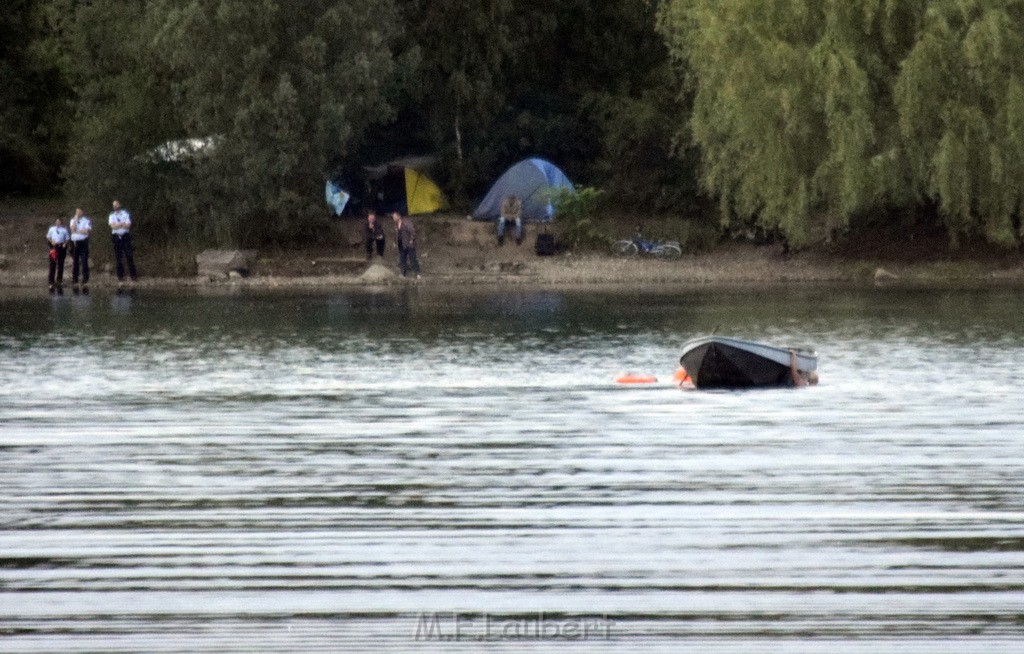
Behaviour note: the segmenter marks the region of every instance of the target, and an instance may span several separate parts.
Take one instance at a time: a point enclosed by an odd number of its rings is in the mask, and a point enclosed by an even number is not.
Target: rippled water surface
[[[301,295],[165,293],[143,289],[132,295],[0,298],[0,652],[427,652],[440,651],[735,652],[1020,652],[1024,640],[1024,297],[1013,291],[780,290],[755,292],[594,293],[396,290]],[[822,383],[816,388],[751,392],[681,392],[668,383],[685,340],[720,325],[720,332],[819,349]],[[613,376],[625,369],[653,372],[666,382],[647,387],[616,387]]]

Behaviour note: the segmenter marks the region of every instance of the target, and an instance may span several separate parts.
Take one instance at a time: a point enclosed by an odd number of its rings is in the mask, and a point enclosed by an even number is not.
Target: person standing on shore
[[[46,236],[49,248],[48,288],[52,292],[57,288],[62,287],[63,274],[66,256],[66,250],[70,235],[68,231],[64,226],[61,218],[57,218],[53,226],[49,228]]]
[[[81,208],[77,208],[74,216],[69,223],[71,244],[71,252],[73,261],[72,272],[73,286],[78,287],[81,271],[81,282],[83,287],[87,286],[90,278],[89,255],[89,239],[92,227],[90,218],[85,215]]]
[[[377,219],[376,211],[370,210],[367,214],[365,226],[365,243],[367,258],[368,261],[372,259],[374,248],[379,256],[383,257],[385,249],[385,245],[386,239],[383,226]]]
[[[119,200],[114,199],[112,205],[113,210],[110,214],[108,222],[111,228],[117,276],[119,281],[123,282],[126,262],[129,275],[133,282],[138,279],[133,256],[133,247],[130,229],[132,225],[130,213],[122,208]]]
[[[407,217],[403,217],[399,211],[393,211],[392,215],[396,229],[396,237],[399,253],[399,265],[401,276],[406,277],[410,271],[420,279],[420,270],[416,248],[416,233],[412,221]]]

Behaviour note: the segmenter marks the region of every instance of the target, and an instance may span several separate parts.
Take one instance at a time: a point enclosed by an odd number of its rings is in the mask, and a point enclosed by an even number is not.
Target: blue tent
[[[546,222],[551,220],[555,212],[552,202],[552,192],[558,189],[567,189],[574,193],[573,184],[557,166],[538,158],[531,158],[520,162],[509,168],[494,184],[472,215],[476,220],[495,220],[499,217],[502,201],[507,195],[516,195],[521,199],[523,206],[523,219],[532,221]]]

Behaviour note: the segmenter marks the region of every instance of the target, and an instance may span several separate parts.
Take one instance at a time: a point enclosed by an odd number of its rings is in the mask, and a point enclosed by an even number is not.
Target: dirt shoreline
[[[249,276],[213,279],[195,276],[194,268],[185,274],[167,274],[169,253],[136,241],[137,261],[141,277],[137,288],[179,288],[218,287],[260,289],[324,289],[415,285],[422,288],[505,287],[656,289],[744,288],[755,289],[794,285],[953,287],[1024,286],[1024,260],[1017,252],[949,252],[941,244],[912,254],[898,247],[886,258],[867,257],[835,248],[786,255],[780,246],[730,242],[698,254],[688,254],[673,262],[644,257],[623,258],[596,252],[564,252],[554,256],[537,257],[532,246],[537,231],[544,228],[529,224],[524,244],[497,246],[493,224],[469,221],[462,216],[427,216],[414,220],[420,235],[419,253],[423,271],[422,279],[404,279],[397,275],[397,258],[390,232],[386,255],[367,264],[362,244],[361,224],[354,220],[331,223],[330,245],[260,253]],[[47,263],[44,235],[52,220],[52,211],[28,210],[13,212],[0,206],[0,289],[46,289]],[[94,218],[92,289],[117,288],[105,223]],[[70,256],[65,267],[64,290],[70,289]],[[179,259],[195,256],[177,253]]]

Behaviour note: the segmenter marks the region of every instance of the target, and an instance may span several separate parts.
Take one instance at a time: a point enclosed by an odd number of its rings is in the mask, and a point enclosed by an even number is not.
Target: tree
[[[429,139],[447,163],[449,183],[456,196],[464,195],[485,172],[494,168],[496,159],[494,132],[499,115],[508,98],[506,72],[511,59],[516,56],[513,29],[514,11],[513,0],[487,0],[469,4],[455,0],[409,0],[405,5],[404,19],[410,43],[422,58],[415,74],[409,78],[409,101],[422,107],[416,113],[425,126]]]
[[[953,239],[979,232],[991,241],[1006,245],[1016,244],[1018,233],[1013,224],[1019,219],[1024,198],[1024,3],[1012,0],[947,0],[930,3],[923,15],[921,34],[904,61],[895,90],[901,134],[918,191],[938,202],[946,225]]]
[[[322,219],[322,186],[330,161],[344,155],[368,124],[388,118],[391,112],[382,91],[394,73],[391,49],[397,18],[392,0],[313,0],[296,4],[270,0],[218,0],[214,1],[138,0],[128,3],[109,0],[53,0],[63,5],[61,26],[76,64],[75,81],[79,96],[77,133],[68,168],[74,190],[124,197],[156,220],[141,224],[160,224],[159,234],[233,245],[280,243],[308,238]],[[175,162],[160,156],[160,145],[192,137],[201,139],[211,147]]]
[[[661,28],[674,55],[690,67],[695,109],[687,126],[702,154],[704,186],[719,197],[724,224],[754,220],[764,228],[781,230],[794,245],[824,239],[859,213],[884,204],[909,202],[914,188],[893,105],[893,88],[901,62],[912,45],[924,3],[920,0],[884,2],[880,0],[832,0],[822,3],[799,0],[739,0],[725,4],[706,0],[668,0],[661,15]]]
[[[194,230],[220,241],[251,243],[269,240],[278,242],[310,234],[310,228],[322,219],[321,186],[332,158],[343,156],[366,126],[390,116],[391,109],[384,100],[383,88],[394,73],[391,47],[397,16],[391,0],[319,0],[295,4],[270,0],[232,0],[179,2],[166,0],[155,4],[155,10],[162,20],[154,45],[174,76],[173,104],[189,135],[216,138],[217,144],[210,154],[190,162],[193,183],[188,192],[175,195]]]
[[[456,195],[478,195],[508,165],[527,156],[544,156],[557,162],[572,178],[610,184],[623,202],[655,202],[659,208],[684,205],[675,189],[694,190],[691,169],[675,158],[669,118],[680,111],[667,69],[668,53],[655,28],[656,4],[649,0],[569,0],[553,3],[542,0],[490,0],[480,3],[408,0],[405,14],[410,46],[420,59],[402,121],[383,138],[392,142],[426,124],[427,139],[448,163],[447,179]]]
[[[673,54],[691,66],[695,105],[690,127],[703,156],[703,184],[720,197],[724,220],[755,220],[766,228],[778,228],[796,243],[821,239],[856,216],[888,207],[904,208],[934,204],[954,244],[962,235],[980,235],[1003,246],[1015,244],[1024,194],[1020,182],[1024,175],[1024,4],[1017,0],[830,0],[821,4],[802,0],[739,0],[725,4],[704,0],[668,0],[660,24]]]
[[[157,25],[147,0],[121,2],[110,0],[48,0],[47,11],[53,48],[59,53],[63,69],[75,93],[75,116],[64,175],[68,179],[64,192],[84,207],[108,207],[113,198],[119,198],[138,217],[159,217],[163,220],[138,219],[136,229],[150,236],[168,237],[173,229],[174,208],[170,202],[170,190],[185,182],[179,171],[165,166],[154,166],[147,154],[166,140],[183,136],[185,132],[172,107],[170,73],[153,52],[152,37]]]
[[[45,47],[47,34],[41,4],[38,0],[9,0],[0,14],[0,127],[0,194],[42,192],[51,189],[58,180],[68,135],[65,127],[70,119],[69,90],[54,54]]]

